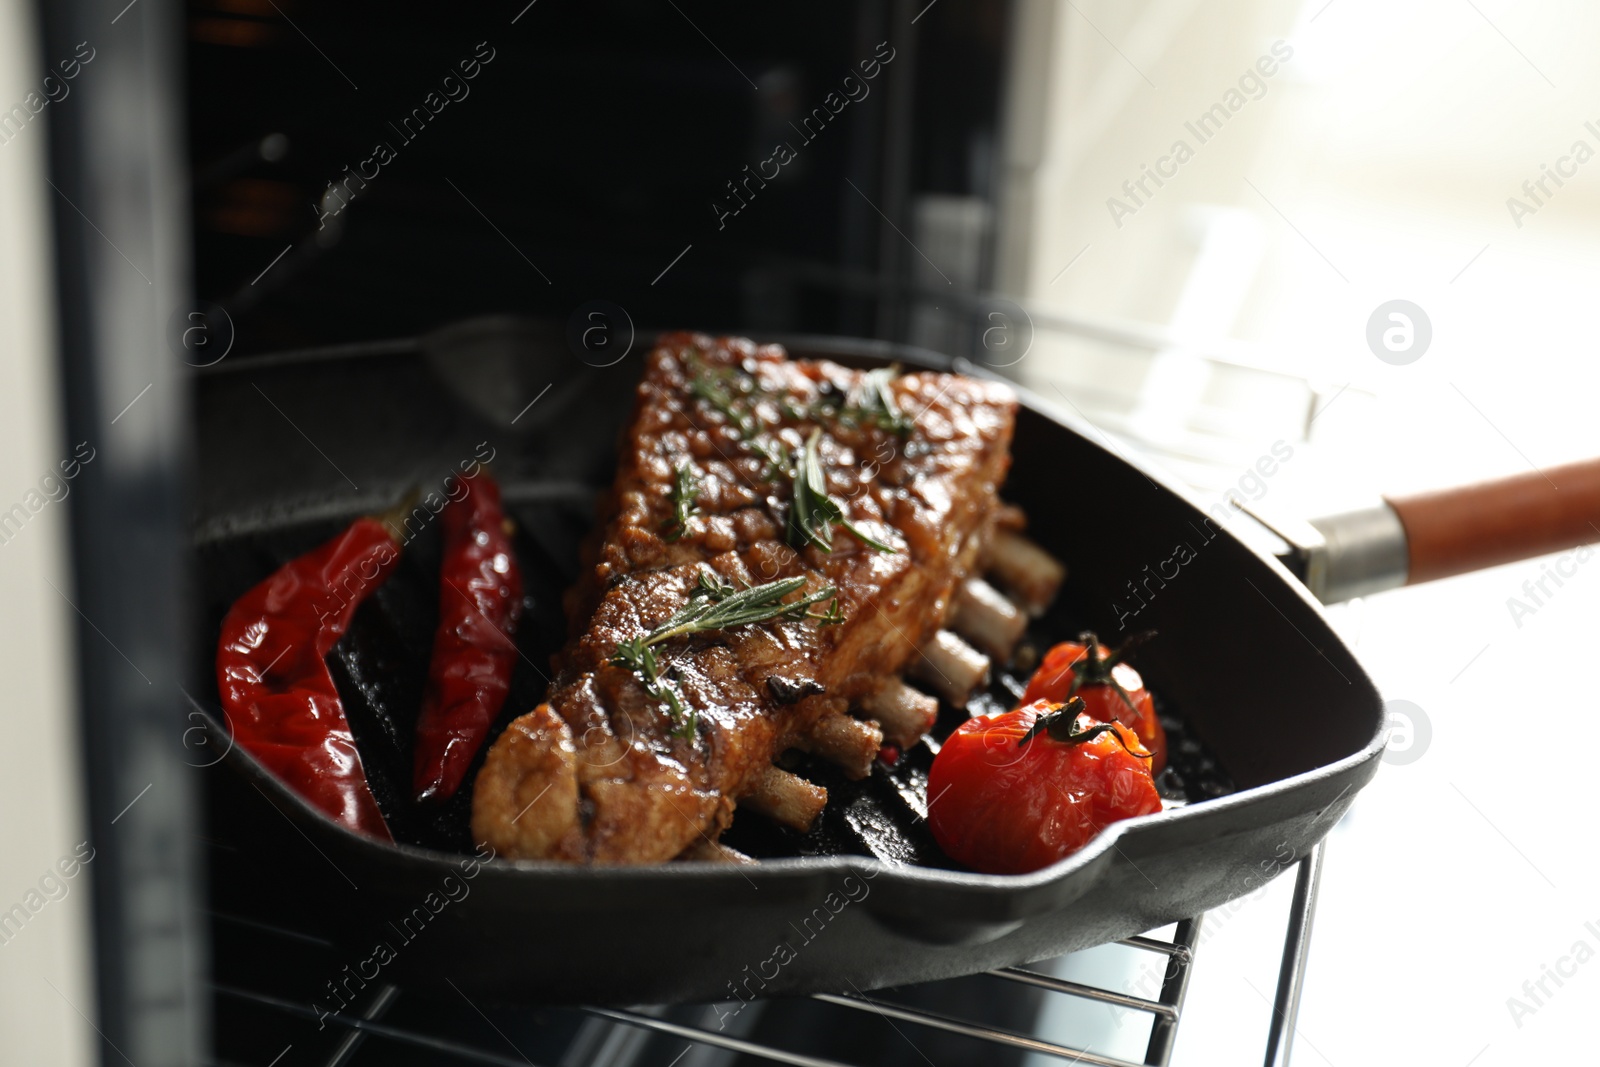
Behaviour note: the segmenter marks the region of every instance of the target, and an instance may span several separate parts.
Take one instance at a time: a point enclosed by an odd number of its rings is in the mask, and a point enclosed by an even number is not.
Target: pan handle
[[[1375,507],[1312,520],[1307,524],[1266,523],[1291,544],[1292,568],[1322,602],[1332,603],[1403,585],[1413,585],[1600,541],[1600,458],[1477,484],[1389,498]]]
[[[1468,486],[1386,498],[1405,529],[1408,563],[1406,584],[1416,584],[1600,541],[1600,458]]]

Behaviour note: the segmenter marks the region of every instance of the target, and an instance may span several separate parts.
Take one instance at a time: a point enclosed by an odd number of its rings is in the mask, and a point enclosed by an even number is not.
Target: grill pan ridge
[[[472,864],[466,826],[469,786],[441,811],[419,812],[405,802],[410,736],[436,614],[437,530],[422,527],[330,660],[380,803],[401,845],[384,845],[345,831],[287,790],[212,724],[215,746],[194,761],[206,794],[215,908],[227,911],[231,895],[270,901],[276,918],[339,943],[351,970],[308,979],[307,998],[328,1000],[351,972],[493,999],[624,1004],[739,999],[785,993],[846,992],[943,978],[1050,957],[1193,916],[1249,891],[1312,850],[1375,772],[1384,741],[1382,699],[1308,594],[1276,563],[1214,526],[1164,478],[1101,446],[1093,429],[1023,389],[1006,497],[1030,515],[1030,535],[1069,565],[1062,602],[1029,633],[1040,646],[1092,627],[1114,642],[1128,587],[1185,542],[1198,551],[1145,601],[1136,625],[1162,634],[1140,650],[1138,666],[1174,716],[1174,760],[1192,803],[1111,827],[1077,855],[1029,876],[988,876],[950,868],[920,821],[925,748],[856,788],[820,776],[834,796],[820,828],[804,838],[738,820],[728,839],[768,857],[758,866],[682,864],[637,868],[582,868],[530,862]],[[226,606],[288,556],[316,544],[357,513],[381,511],[414,485],[434,486],[487,442],[512,515],[531,602],[517,641],[524,655],[498,728],[542,696],[548,656],[566,636],[559,595],[573,578],[595,491],[611,482],[613,443],[631,405],[642,349],[606,368],[573,357],[557,329],[506,316],[460,323],[428,336],[221,363],[199,375],[193,569],[203,627],[192,692],[216,708],[209,656]],[[987,373],[925,351],[873,341],[778,337],[796,358]],[[960,721],[944,708],[940,731]]]

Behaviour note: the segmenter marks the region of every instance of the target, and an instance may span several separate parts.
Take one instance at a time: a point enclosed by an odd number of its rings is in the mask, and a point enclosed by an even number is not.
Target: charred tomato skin
[[[1154,702],[1138,671],[1126,663],[1118,663],[1111,668],[1113,678],[1127,693],[1133,705],[1131,710],[1112,686],[1091,684],[1080,687],[1075,694],[1070,693],[1075,677],[1074,665],[1083,661],[1088,650],[1084,643],[1063,642],[1051,648],[1030,680],[1021,700],[1022,704],[1043,700],[1059,703],[1074,695],[1084,697],[1089,716],[1100,722],[1119,722],[1133,730],[1147,751],[1153,755],[1152,774],[1160,774],[1167,762],[1167,738],[1155,710]]]
[[[982,873],[1019,874],[1041,869],[1074,853],[1112,822],[1162,810],[1149,767],[1150,761],[1136,734],[1121,723],[1087,741],[1065,743],[1043,730],[1022,741],[1040,718],[1056,711],[1061,705],[1040,699],[1003,714],[975,717],[962,724],[944,743],[930,770],[928,823],[935,838],[950,858]],[[1088,715],[1079,714],[1073,729],[1084,732],[1099,724]]]

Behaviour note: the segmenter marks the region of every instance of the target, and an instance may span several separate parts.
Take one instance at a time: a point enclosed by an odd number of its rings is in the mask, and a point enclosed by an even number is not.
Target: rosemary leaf
[[[900,374],[897,364],[867,372],[862,383],[862,398],[857,406],[864,420],[873,422],[877,427],[902,437],[909,435],[914,427],[914,419],[901,413],[889,384]]]
[[[689,384],[691,394],[705,402],[724,416],[734,428],[741,439],[750,440],[760,431],[760,422],[748,405],[742,410],[736,400],[728,373],[721,374],[695,360],[695,373]]]
[[[784,470],[786,466],[781,450],[781,446],[777,445],[768,438],[759,436],[746,442],[752,451],[765,460],[766,465],[757,477],[757,481],[766,482]]]
[[[767,425],[757,411],[757,400],[765,395],[751,378],[731,368],[712,368],[696,358],[689,362],[694,372],[689,384],[690,393],[724,416],[729,426],[744,445],[766,464],[755,480],[763,482],[770,480],[786,468],[781,449],[763,432]],[[785,413],[794,418],[796,410],[792,402],[784,399]]]
[[[701,484],[691,465],[686,462],[676,467],[674,484],[671,491],[671,498],[674,508],[674,516],[665,525],[665,541],[676,542],[687,533],[690,519],[699,512],[695,502]]]
[[[795,621],[811,619],[825,625],[843,622],[835,587],[827,586],[785,603],[786,598],[802,589],[808,580],[804,575],[738,589],[703,568],[687,603],[667,620],[644,635],[620,641],[609,663],[633,671],[640,677],[648,694],[666,707],[675,725],[673,736],[694,736],[698,714],[692,707],[686,708],[674,682],[663,674],[652,647],[672,638],[780,619]],[[810,606],[830,597],[832,601],[826,613],[809,612]]]
[[[809,606],[834,596],[837,590],[830,586],[811,592],[790,603],[784,603],[785,598],[803,588],[808,579],[802,575],[736,590],[729,585],[708,586],[702,571],[702,581],[686,605],[642,640],[652,645],[673,637],[726,629],[781,618],[796,620],[806,617]]]
[[[795,455],[793,496],[789,524],[789,540],[793,547],[802,548],[812,543],[831,554],[833,542],[832,525],[841,525],[865,544],[880,552],[893,554],[897,550],[868,536],[846,518],[842,507],[826,493],[826,484],[817,453],[821,430],[817,428],[812,431],[804,448]]]

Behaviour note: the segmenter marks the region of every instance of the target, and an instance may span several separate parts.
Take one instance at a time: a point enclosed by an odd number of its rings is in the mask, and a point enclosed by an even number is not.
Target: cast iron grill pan
[[[1187,542],[1196,556],[1165,587],[1150,586],[1136,626],[1162,631],[1137,657],[1170,734],[1171,766],[1159,783],[1174,809],[1115,827],[1063,864],[1022,878],[961,871],[939,851],[923,821],[931,747],[921,744],[859,783],[795,752],[784,764],[830,789],[830,807],[806,835],[741,812],[723,840],[764,860],[758,868],[692,864],[630,869],[585,869],[531,863],[468,865],[470,783],[446,806],[423,810],[409,800],[412,734],[437,617],[438,528],[429,523],[407,544],[397,571],[363,606],[330,661],[374,790],[399,845],[380,845],[344,831],[292,795],[238,748],[204,771],[216,852],[214,895],[224,909],[232,896],[348,948],[353,971],[415,986],[455,985],[479,996],[552,1002],[666,1002],[874,987],[945,977],[1057,955],[1195,914],[1260,885],[1261,871],[1310,850],[1372,774],[1382,743],[1382,703],[1365,675],[1292,578],[1204,520],[1158,477],[1099,447],[1068,421],[1024,394],[1006,497],[1027,509],[1031,535],[1069,564],[1064,595],[1026,638],[1039,651],[1088,627],[1115,643],[1125,584]],[[551,655],[566,637],[559,596],[575,577],[578,545],[592,522],[594,494],[611,480],[614,440],[631,405],[640,352],[607,369],[583,365],[550,333],[514,319],[466,323],[423,339],[279,356],[215,369],[199,381],[200,471],[194,566],[201,599],[195,696],[216,708],[211,659],[221,618],[234,599],[284,561],[330,537],[355,515],[385,508],[411,484],[434,485],[488,441],[512,517],[529,600],[517,642],[522,655],[498,729],[544,696]],[[931,354],[867,342],[799,340],[790,351],[860,365],[950,366]],[[1000,672],[974,710],[1010,708],[1026,674]],[[1114,524],[1105,505],[1080,503],[1086,483],[1123,505]],[[954,730],[965,714],[945,706],[934,736]]]
[[[436,626],[440,544],[436,527],[429,527],[407,545],[394,574],[360,608],[349,631],[330,656],[330,664],[376,796],[398,842],[468,855],[474,851],[469,827],[471,784],[488,748],[481,752],[460,792],[443,806],[416,804],[410,797],[412,739]],[[935,751],[921,742],[891,765],[879,761],[868,779],[852,782],[832,765],[795,750],[782,754],[780,764],[829,789],[830,805],[809,833],[797,833],[751,812],[739,812],[722,841],[757,858],[851,855],[961,870],[938,848],[926,826],[927,776]],[[518,525],[515,544],[526,587],[524,622],[516,636],[521,657],[494,734],[546,696],[550,657],[566,639],[559,596],[576,579],[577,545],[593,512],[592,498],[516,501],[516,487],[509,487],[507,508]],[[243,535],[202,545],[197,552],[208,597],[205,632],[211,644],[232,601],[278,566],[339,533],[343,522],[319,520],[304,525]],[[1156,693],[1158,711],[1168,732],[1171,763],[1157,781],[1168,802],[1183,803],[1215,798],[1235,791],[1226,773]],[[944,704],[933,736],[941,741],[970,715],[1010,710],[1027,683],[1026,670],[998,669],[988,691],[974,695],[966,711]],[[1039,656],[1057,636],[1077,636],[1085,611],[1064,597],[1021,643]]]

